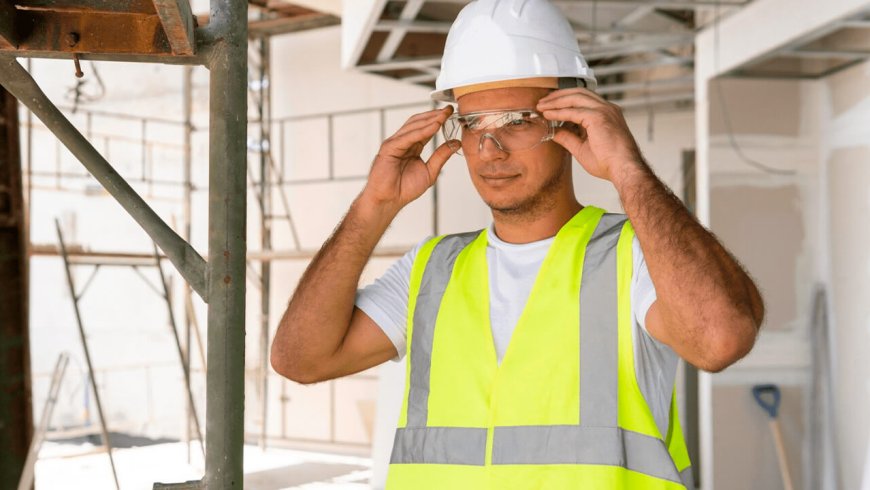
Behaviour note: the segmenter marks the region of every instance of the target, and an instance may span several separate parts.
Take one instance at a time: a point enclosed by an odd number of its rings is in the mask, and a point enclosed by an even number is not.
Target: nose
[[[509,155],[502,147],[499,141],[495,137],[495,136],[489,133],[485,133],[481,137],[479,144],[479,157],[484,161],[504,160]]]

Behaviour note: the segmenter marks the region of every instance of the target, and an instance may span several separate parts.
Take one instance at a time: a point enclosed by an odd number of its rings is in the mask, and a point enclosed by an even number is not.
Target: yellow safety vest
[[[409,297],[406,388],[387,479],[386,489],[632,489],[679,489],[692,488],[690,464],[673,398],[669,434],[661,434],[639,387],[635,371],[630,298],[633,229],[624,215],[606,214],[600,208],[585,207],[558,232],[543,263],[500,366],[497,360],[490,324],[486,231],[437,237],[422,246],[412,268]]]

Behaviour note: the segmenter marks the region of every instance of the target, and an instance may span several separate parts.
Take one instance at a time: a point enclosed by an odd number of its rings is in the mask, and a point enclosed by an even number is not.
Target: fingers
[[[573,154],[583,145],[586,139],[585,134],[581,128],[579,134],[566,128],[558,128],[555,133],[552,140],[566,149]]]
[[[383,154],[395,157],[400,157],[405,156],[413,149],[415,149],[417,156],[422,149],[434,136],[440,128],[440,123],[433,122],[419,128],[393,137],[384,142],[382,149]]]
[[[439,125],[443,124],[446,120],[453,112],[453,106],[447,106],[447,107],[415,115],[408,119],[396,132],[393,136],[398,136],[408,132],[433,123],[438,121]]]
[[[423,119],[425,120],[420,120],[402,127],[393,137],[394,139],[398,139],[402,137],[406,134],[434,125],[436,125],[436,128],[440,128],[443,122],[438,119],[433,120],[429,119]]]
[[[577,87],[579,88],[565,89],[559,90],[552,92],[540,100],[538,105],[539,109],[551,106],[565,105],[569,100],[580,101],[592,106],[599,105],[609,105],[610,103],[601,96],[585,88]]]
[[[440,171],[453,154],[461,148],[461,143],[457,140],[451,140],[441,145],[435,150],[426,164],[427,169],[429,173],[429,182],[431,186],[434,183],[440,174]]]
[[[416,114],[412,116],[406,121],[405,125],[424,119],[427,119],[444,115],[445,119],[453,113],[454,108],[451,104],[442,108],[437,109],[428,111],[421,113]]]
[[[426,144],[435,135],[446,120],[453,113],[453,106],[448,106],[444,108],[420,114],[413,116],[391,137],[386,140],[382,146],[384,153],[394,156],[401,156],[418,143],[422,146]]]
[[[594,109],[578,107],[570,107],[568,108],[560,108],[546,109],[541,112],[545,119],[553,121],[564,121],[571,122],[584,127],[588,124],[589,120],[599,115],[599,112]]]

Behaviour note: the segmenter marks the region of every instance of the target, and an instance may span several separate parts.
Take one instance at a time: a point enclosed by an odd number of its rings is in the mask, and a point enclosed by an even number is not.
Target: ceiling
[[[692,107],[694,98],[694,39],[698,31],[750,4],[752,0],[553,0],[574,26],[582,53],[594,71],[600,85],[597,92],[628,110],[642,110]],[[468,0],[354,0],[353,15],[349,17],[347,1],[342,22],[354,24],[344,30],[354,38],[345,41],[345,65],[364,71],[431,88],[439,72],[440,60],[449,27]],[[858,29],[870,34],[870,21],[853,18],[807,37],[733,73],[740,76],[785,77],[811,78],[826,75],[870,56],[870,46],[863,35],[848,31]]]

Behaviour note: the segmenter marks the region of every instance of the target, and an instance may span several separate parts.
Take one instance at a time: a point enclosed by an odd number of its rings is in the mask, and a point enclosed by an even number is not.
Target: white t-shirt
[[[525,305],[540,267],[554,238],[550,238],[525,244],[510,244],[498,238],[491,224],[488,233],[487,257],[490,291],[490,312],[492,333],[499,363],[503,358],[515,326]],[[633,335],[637,375],[640,386],[662,434],[667,434],[671,398],[678,360],[676,354],[667,346],[652,338],[645,330],[645,317],[650,306],[656,299],[656,293],[645,262],[639,242],[635,236],[633,246],[634,272],[631,287],[631,299],[632,313],[636,320]],[[398,353],[394,361],[400,361],[406,353],[407,331],[407,313],[410,277],[414,259],[428,238],[418,244],[392,265],[379,279],[357,292],[356,305],[376,323],[393,343]]]

